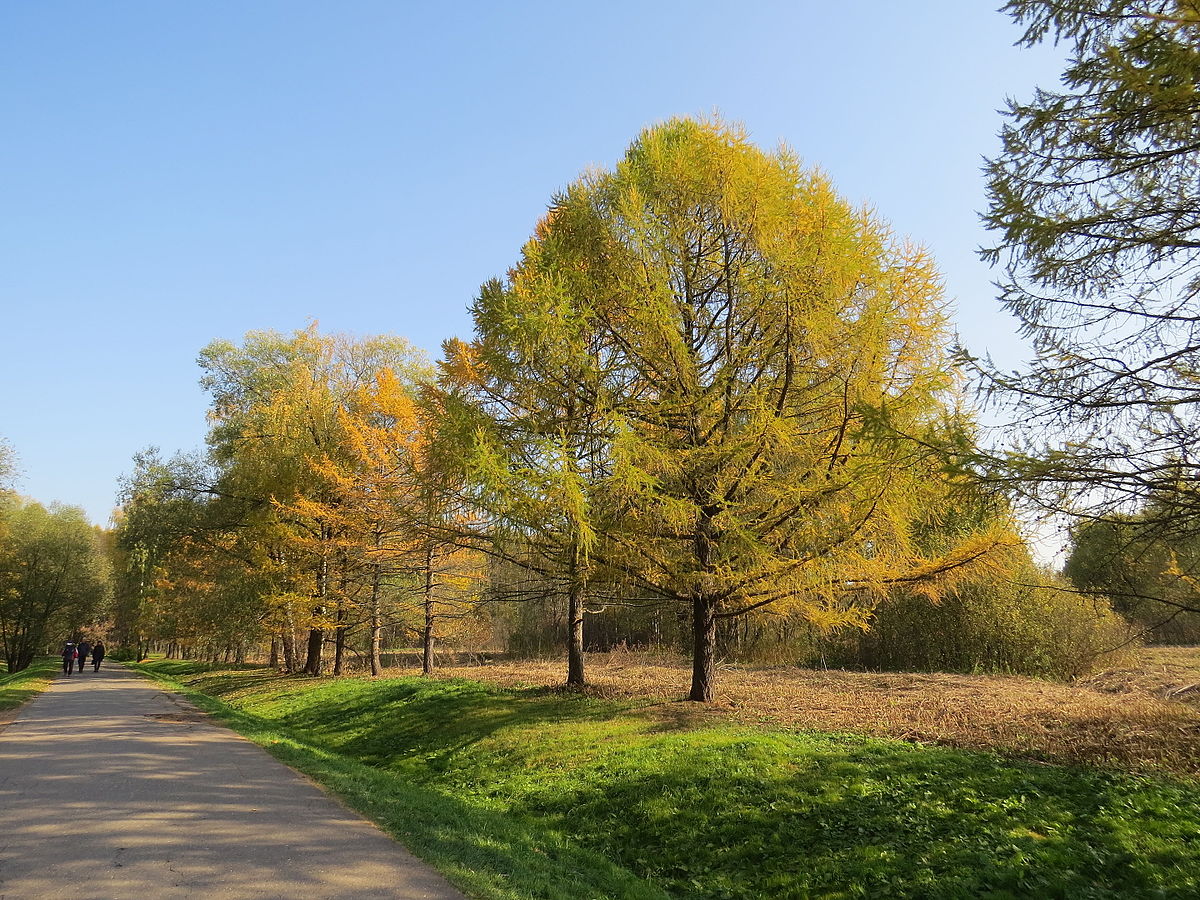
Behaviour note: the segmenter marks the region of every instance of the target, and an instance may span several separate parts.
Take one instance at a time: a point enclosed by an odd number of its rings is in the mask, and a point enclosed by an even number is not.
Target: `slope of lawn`
[[[4,663],[0,661],[0,722],[5,718],[2,714],[6,711],[13,710],[43,690],[53,680],[60,666],[58,658],[46,657],[36,659],[31,666],[20,672],[9,674]]]
[[[321,780],[448,874],[472,896],[494,898],[698,897],[711,898],[814,897],[1200,897],[1200,787],[1195,782],[1013,761],[996,755],[849,735],[716,724],[688,725],[687,715],[539,689],[504,688],[465,680],[280,678],[260,671],[205,671],[194,664],[160,661],[142,668],[183,687],[193,699],[291,764]]]
[[[1143,648],[1128,669],[1111,670],[1071,684],[1030,677],[975,674],[882,672],[774,667],[722,667],[717,699],[702,715],[739,724],[825,732],[846,732],[976,750],[1064,765],[1096,765],[1117,770],[1200,779],[1200,648]],[[597,694],[641,704],[686,695],[691,678],[690,661],[679,657],[622,652],[588,655],[589,677]],[[503,687],[556,686],[564,681],[563,663],[552,660],[498,660],[490,664],[441,669],[441,675],[486,681]]]

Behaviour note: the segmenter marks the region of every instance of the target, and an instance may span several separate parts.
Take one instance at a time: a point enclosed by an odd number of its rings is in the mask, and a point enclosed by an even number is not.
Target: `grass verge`
[[[6,721],[5,712],[14,710],[39,693],[54,679],[60,664],[56,658],[47,657],[36,659],[30,667],[20,672],[9,674],[4,664],[0,662],[0,726]]]
[[[687,717],[653,715],[626,702],[456,680],[390,679],[290,680],[259,671],[206,671],[192,664],[161,661],[140,668],[177,686],[201,706],[297,768],[324,783],[478,898],[1043,897],[1192,897],[1200,895],[1200,785],[1182,780],[1016,761],[989,754],[852,735],[688,722]]]

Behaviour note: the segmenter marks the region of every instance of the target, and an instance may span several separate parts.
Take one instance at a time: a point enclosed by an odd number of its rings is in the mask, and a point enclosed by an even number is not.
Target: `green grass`
[[[205,673],[192,664],[157,662],[143,668],[160,677],[176,679],[199,703],[285,760],[326,784],[436,865],[473,896],[491,898],[1037,897],[1200,897],[1200,786],[1189,782],[1018,762],[996,756],[856,736],[733,727],[694,727],[622,704],[537,689],[514,690],[459,680],[284,679],[250,671]]]
[[[46,657],[36,659],[30,667],[18,673],[8,674],[6,665],[0,661],[0,711],[12,709],[21,705],[43,690],[54,678],[61,664],[57,658]]]

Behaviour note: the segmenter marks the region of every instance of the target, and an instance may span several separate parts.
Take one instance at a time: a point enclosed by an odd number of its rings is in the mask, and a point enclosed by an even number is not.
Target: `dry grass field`
[[[1136,664],[1128,668],[1115,669],[1099,673],[1084,682],[1089,686],[1108,693],[1137,695],[1148,694],[1166,699],[1177,700],[1200,707],[1200,647],[1156,647],[1139,650]]]
[[[676,722],[712,719],[884,736],[964,748],[991,750],[1007,755],[1050,762],[1093,764],[1143,772],[1162,771],[1200,778],[1200,648],[1153,648],[1142,651],[1133,667],[1103,672],[1072,685],[1022,677],[927,674],[874,673],[828,670],[722,668],[717,681],[718,700],[709,708],[678,701],[686,692],[690,673],[685,663],[625,653],[590,655],[588,676],[597,695],[626,701],[663,721],[665,728]],[[440,674],[518,686],[551,687],[563,683],[566,664],[560,661],[522,661],[444,668]]]

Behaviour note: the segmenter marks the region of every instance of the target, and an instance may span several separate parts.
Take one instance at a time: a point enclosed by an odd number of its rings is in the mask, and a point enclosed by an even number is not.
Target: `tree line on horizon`
[[[75,635],[85,623],[90,624],[106,613],[111,596],[111,533],[91,524],[82,508],[53,503],[50,507],[19,497],[14,488],[17,471],[16,455],[12,447],[0,437],[0,651],[7,673],[21,672],[56,642]]]

